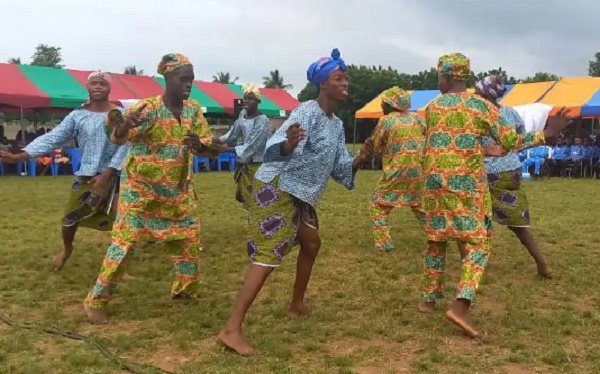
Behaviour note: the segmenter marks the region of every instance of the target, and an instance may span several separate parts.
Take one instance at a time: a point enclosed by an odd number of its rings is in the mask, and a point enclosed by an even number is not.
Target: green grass
[[[273,274],[247,317],[246,331],[252,344],[264,352],[260,358],[242,359],[216,345],[215,336],[226,320],[248,264],[245,253],[245,216],[235,202],[231,173],[204,173],[196,176],[203,240],[201,291],[198,301],[174,302],[168,296],[172,277],[169,258],[160,244],[138,251],[129,271],[138,279],[122,284],[116,299],[110,305],[111,323],[103,328],[87,325],[81,305],[86,293],[96,278],[110,235],[82,229],[76,240],[76,251],[62,273],[54,273],[50,266],[52,255],[61,248],[59,219],[72,181],[70,177],[0,178],[0,312],[16,320],[55,326],[95,337],[121,357],[140,363],[150,363],[178,373],[340,373],[487,373],[600,373],[600,325],[598,228],[600,205],[598,180],[572,180],[528,181],[526,186],[532,209],[533,231],[554,272],[554,280],[547,281],[536,278],[534,262],[505,227],[495,227],[491,261],[473,311],[474,321],[484,334],[480,342],[472,342],[445,321],[444,312],[455,291],[450,285],[448,301],[434,314],[426,317],[415,312],[421,289],[425,238],[410,211],[395,210],[392,221],[397,250],[386,255],[373,250],[367,204],[378,173],[365,171],[358,174],[356,192],[347,192],[332,182],[319,207],[323,244],[307,297],[315,313],[307,319],[292,321],[285,317],[293,281],[295,253]],[[97,350],[79,342],[0,325],[0,373],[122,373],[118,366],[103,357]],[[459,275],[459,253],[451,253],[448,260],[448,274],[455,282]]]

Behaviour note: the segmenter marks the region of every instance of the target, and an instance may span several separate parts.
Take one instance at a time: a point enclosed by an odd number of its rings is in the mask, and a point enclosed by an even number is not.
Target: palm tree
[[[269,76],[263,76],[263,84],[265,88],[274,88],[281,89],[285,90],[294,88],[289,84],[284,84],[284,80],[277,69],[269,72]]]
[[[144,73],[143,69],[138,70],[135,65],[131,65],[133,66],[127,66],[124,71],[124,74],[131,75],[143,75]]]
[[[213,75],[212,80],[213,78],[213,82],[217,83],[228,84],[235,84],[239,78],[240,77],[235,77],[235,79],[231,80],[231,76],[229,72],[218,72],[217,75]]]
[[[15,64],[20,65],[22,64],[21,61],[20,57],[16,57],[18,58],[12,58],[8,59],[7,63],[8,62],[10,64]]]

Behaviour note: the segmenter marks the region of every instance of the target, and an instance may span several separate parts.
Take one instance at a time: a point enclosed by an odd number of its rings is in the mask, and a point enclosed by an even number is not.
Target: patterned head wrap
[[[185,66],[192,65],[188,58],[181,54],[177,53],[172,53],[166,55],[162,57],[161,61],[158,66],[157,73],[164,76],[169,73],[181,68]]]
[[[347,69],[346,65],[338,49],[334,49],[331,54],[331,57],[325,57],[321,58],[315,62],[310,65],[307,71],[307,77],[308,81],[318,86],[327,80],[330,75],[337,70],[346,71]]]
[[[506,90],[505,84],[500,76],[496,75],[491,75],[485,77],[476,84],[477,91],[487,98],[494,100],[496,100],[501,97],[502,97]]]
[[[395,86],[383,92],[381,96],[382,102],[399,111],[407,111],[411,106],[411,97],[409,93],[396,86]]]
[[[248,84],[246,84],[242,86],[242,90],[244,95],[249,94],[253,94],[260,103],[262,100],[261,92],[260,92],[259,88],[256,84],[252,83]]]
[[[110,85],[111,83],[111,78],[109,74],[109,73],[104,72],[100,71],[95,71],[97,72],[92,72],[88,77],[87,81],[88,83],[94,78],[95,78],[99,77]]]
[[[456,80],[466,81],[469,77],[471,73],[470,64],[470,60],[464,55],[460,53],[452,53],[454,54],[445,55],[439,58],[437,70],[439,74],[440,73],[448,75],[452,77]]]

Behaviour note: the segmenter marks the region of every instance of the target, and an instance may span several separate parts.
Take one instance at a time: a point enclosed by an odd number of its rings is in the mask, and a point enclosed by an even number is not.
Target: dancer
[[[293,111],[290,117],[267,142],[264,162],[258,170],[253,185],[252,197],[248,201],[249,218],[247,248],[251,264],[229,320],[218,337],[221,342],[241,355],[252,355],[258,352],[246,342],[242,332],[242,323],[247,312],[267,278],[291,250],[297,240],[300,245],[293,295],[289,310],[290,318],[309,314],[304,298],[314,262],[321,246],[316,206],[330,178],[350,189],[354,189],[354,176],[359,166],[372,158],[373,145],[370,139],[365,142],[358,157],[353,160],[345,147],[343,122],[333,113],[348,96],[348,81],[346,66],[336,48],[330,58],[321,58],[310,66],[307,73],[308,80],[319,88],[318,99],[305,102]]]
[[[396,86],[383,92],[381,105],[384,115],[379,121],[372,136],[375,152],[382,155],[383,173],[377,184],[371,199],[371,222],[376,248],[382,251],[390,251],[394,249],[394,244],[389,231],[389,215],[394,207],[418,207],[423,186],[422,159],[426,131],[423,119],[415,113],[406,112],[411,106],[411,95]]]
[[[111,207],[118,193],[120,170],[128,151],[127,145],[113,145],[105,133],[105,124],[109,111],[119,109],[109,102],[111,79],[109,73],[95,72],[89,75],[87,82],[89,98],[85,104],[71,112],[55,129],[35,139],[18,154],[0,152],[0,159],[11,162],[21,162],[52,154],[68,140],[75,139],[79,145],[81,152],[81,165],[71,189],[71,193],[62,218],[63,251],[55,256],[53,262],[56,271],[61,270],[73,252],[73,243],[78,227],[84,227],[102,231],[110,231],[115,217],[114,211]]]
[[[536,262],[538,274],[543,277],[550,278],[551,272],[543,256],[538,248],[535,240],[530,230],[530,214],[528,201],[525,191],[521,188],[521,161],[516,153],[510,152],[502,157],[485,157],[485,171],[487,175],[491,197],[493,218],[496,222],[509,228],[527,249]],[[475,92],[500,109],[501,116],[521,135],[526,135],[525,125],[518,113],[512,108],[501,106],[496,102],[505,92],[505,86],[500,76],[488,76],[477,83]],[[482,145],[490,150],[489,146],[494,146],[495,142],[490,137],[484,137]],[[492,150],[492,156],[498,155]]]
[[[461,54],[452,54],[440,57],[438,64],[439,85],[442,95],[430,103],[426,110],[427,139],[423,168],[426,178],[422,206],[425,212],[424,228],[429,242],[425,260],[427,284],[419,310],[426,313],[434,310],[436,301],[443,297],[446,253],[448,241],[455,240],[465,243],[466,252],[462,262],[462,272],[461,279],[457,286],[458,296],[446,314],[448,320],[460,327],[471,337],[478,337],[478,332],[471,325],[469,311],[487,264],[491,245],[491,211],[492,205],[484,167],[484,152],[481,143],[482,136],[490,136],[506,151],[512,151],[545,143],[545,137],[554,137],[570,123],[565,109],[560,110],[558,116],[549,119],[546,130],[519,135],[513,127],[502,118],[497,108],[477,95],[466,92],[466,81],[471,74],[469,58]]]
[[[237,146],[232,149],[226,148],[225,150],[231,150],[236,152],[237,158],[236,169],[234,175],[234,179],[237,185],[236,192],[236,199],[245,206],[248,198],[251,192],[251,183],[258,168],[262,162],[266,142],[270,134],[270,120],[257,108],[262,99],[261,92],[256,84],[247,84],[242,86],[243,94],[243,104],[244,108],[241,112],[238,118],[229,131],[223,136],[213,138],[213,144],[218,145],[224,145],[243,137],[244,144]]]
[[[165,241],[173,262],[176,277],[171,292],[173,298],[191,298],[196,290],[199,270],[198,259],[200,242],[199,223],[193,212],[196,204],[192,184],[192,154],[215,157],[219,154],[212,146],[211,130],[203,116],[201,106],[197,101],[188,99],[194,79],[193,67],[187,58],[179,54],[168,54],[163,57],[158,67],[158,73],[165,77],[166,88],[163,95],[143,100],[128,110],[124,118],[117,112],[111,112],[108,124],[114,128],[110,139],[118,145],[130,141],[130,151],[125,162],[116,220],[112,234],[112,243],[109,247],[98,277],[85,302],[85,307],[88,318],[94,325],[108,322],[105,308],[123,273],[124,267],[132,255],[132,249],[137,242]]]

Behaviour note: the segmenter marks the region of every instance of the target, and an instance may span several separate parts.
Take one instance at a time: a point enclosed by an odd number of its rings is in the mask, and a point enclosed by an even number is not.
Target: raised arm
[[[244,139],[244,145],[236,147],[237,156],[245,163],[251,162],[253,157],[263,145],[265,145],[269,137],[270,129],[270,120],[265,116],[261,116],[257,119],[253,130],[248,139]]]

